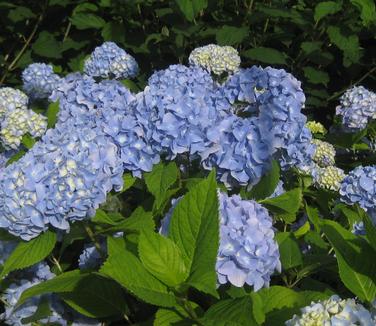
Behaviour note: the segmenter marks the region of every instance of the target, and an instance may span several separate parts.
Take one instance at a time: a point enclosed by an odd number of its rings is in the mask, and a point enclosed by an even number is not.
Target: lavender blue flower
[[[368,211],[372,210],[376,208],[376,166],[358,166],[347,175],[343,180],[341,184],[340,190],[341,200],[347,204],[352,205],[358,203],[364,210]]]
[[[365,227],[363,221],[359,221],[361,222],[357,222],[353,223],[352,230],[351,232],[356,235],[366,235],[366,232]]]
[[[232,74],[238,70],[240,65],[241,60],[237,50],[230,46],[221,46],[213,44],[210,44],[205,46],[196,48],[192,51],[189,57],[189,61],[190,65],[195,65],[203,68],[212,73],[216,75],[220,75],[224,73]]]
[[[6,241],[0,240],[0,265],[3,265],[6,260],[17,245],[17,242],[15,241]]]
[[[219,192],[220,214],[220,245],[217,259],[216,268],[219,284],[230,283],[237,287],[241,287],[246,283],[252,286],[256,291],[265,286],[269,285],[271,275],[276,271],[281,271],[278,246],[274,239],[274,231],[272,225],[272,219],[269,215],[267,210],[254,201],[249,201],[243,200],[237,195],[229,197],[225,194]],[[173,211],[181,198],[172,201],[172,206],[161,223],[160,233],[164,235],[168,235],[168,230]]]
[[[85,244],[84,249],[80,256],[79,257],[79,267],[81,270],[94,269],[98,268],[103,262],[103,258],[102,256],[94,244]],[[106,241],[101,241],[101,246],[106,252]]]
[[[325,326],[338,325],[338,326],[353,325],[372,326],[376,324],[376,316],[372,315],[364,306],[354,300],[356,299],[341,299],[338,295],[333,295],[328,299],[323,301],[313,302],[308,306],[301,309],[301,313],[298,315],[294,315],[293,318],[285,322],[285,326],[294,326],[321,325]]]
[[[100,47],[96,47],[94,51],[84,64],[84,71],[87,75],[95,77],[122,79],[131,78],[135,77],[138,72],[138,65],[134,58],[125,51],[112,42],[105,42]]]
[[[24,91],[33,99],[47,99],[51,95],[53,90],[57,87],[61,80],[59,76],[53,72],[53,66],[42,63],[33,63],[26,68],[22,73],[23,87]]]
[[[376,93],[372,92],[368,90],[362,86],[355,86],[344,93],[340,99],[340,105],[336,109],[336,114],[342,117],[342,123],[346,130],[350,131],[354,131],[364,129],[367,125],[369,121],[376,118]]]

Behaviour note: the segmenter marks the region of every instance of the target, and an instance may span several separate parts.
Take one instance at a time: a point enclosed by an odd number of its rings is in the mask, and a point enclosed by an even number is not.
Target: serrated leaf
[[[81,13],[74,14],[70,19],[72,25],[81,30],[88,29],[92,28],[97,29],[103,28],[105,24],[106,23],[104,19],[94,14],[90,13],[85,13],[79,12]]]
[[[0,277],[1,279],[5,276],[10,272],[18,269],[22,269],[33,265],[39,262],[49,255],[53,249],[56,243],[56,234],[50,231],[46,231],[37,237],[27,242],[23,241],[19,243],[5,262]]]
[[[39,35],[35,42],[34,42],[32,46],[32,50],[37,54],[43,57],[50,58],[61,58],[61,45],[55,38],[52,34],[46,31],[42,31]]]
[[[202,320],[203,324],[206,326],[257,326],[258,324],[254,318],[253,313],[253,307],[252,300],[250,296],[244,296],[246,297],[232,299],[222,300],[215,304],[210,307],[206,312]]]
[[[276,160],[272,160],[271,169],[262,178],[247,194],[247,197],[255,199],[255,200],[264,199],[272,195],[274,191],[278,184],[280,177],[280,168],[278,163]]]
[[[328,295],[320,292],[309,291],[295,292],[294,290],[279,286],[271,286],[273,287],[261,289],[258,293],[262,300],[264,311],[266,315],[266,320],[265,325],[272,326],[281,326],[281,321],[285,321],[293,317],[294,314],[299,312],[299,308],[311,304],[312,301],[322,300],[328,298]]]
[[[242,52],[242,56],[249,58],[253,60],[269,64],[278,64],[285,65],[287,64],[286,60],[286,56],[284,53],[272,48],[262,47],[256,47],[258,48],[253,48]]]
[[[145,268],[157,278],[168,286],[174,287],[185,281],[188,276],[188,271],[182,258],[180,250],[173,241],[152,231],[144,231],[140,234],[138,247],[140,259]]]
[[[322,84],[326,87],[330,79],[328,73],[323,71],[318,70],[313,67],[309,67],[309,66],[303,68],[304,74],[308,81],[313,84]]]
[[[376,17],[375,2],[372,0],[350,0],[351,3],[359,9],[361,13],[361,17],[363,24],[363,25],[367,26],[372,23],[376,21]]]
[[[353,234],[334,221],[324,220],[322,224],[322,229],[335,251],[338,263],[340,277],[346,287],[362,300],[367,301],[372,301],[376,296],[376,260],[375,262],[376,253],[368,243],[363,239]]]
[[[190,317],[186,311],[181,307],[177,306],[173,308],[161,308],[157,311],[153,325],[156,326],[168,326],[172,325],[187,326],[192,326],[192,321]],[[200,308],[195,302],[189,302],[190,305],[198,316],[201,312]]]
[[[29,8],[21,6],[17,6],[16,8],[9,11],[8,17],[11,21],[16,23],[22,21],[24,21],[28,19],[36,17],[35,16],[35,15]]]
[[[280,254],[280,258],[282,265],[283,269],[289,269],[303,264],[302,254],[297,241],[292,233],[288,232],[280,232],[276,234],[275,238],[278,243],[279,250]]]
[[[189,21],[193,21],[194,19],[198,14],[198,13],[206,8],[208,4],[208,0],[175,0],[179,8],[184,15],[187,20]]]
[[[80,313],[88,317],[95,318],[100,318],[117,315],[122,315],[126,309],[126,301],[125,303],[123,292],[116,282],[96,274],[89,274],[77,283],[73,291],[60,293],[59,295],[67,304]]]
[[[190,275],[187,282],[202,291],[216,296],[216,280],[217,278],[215,270],[216,259],[219,245],[219,226],[217,188],[215,177],[215,171],[212,171],[207,179],[202,181],[191,189],[178,203],[173,212],[169,229],[169,236],[177,245],[181,250],[184,261]]]
[[[296,217],[296,214],[300,207],[302,199],[302,193],[301,189],[297,188],[286,192],[279,196],[259,201],[260,203],[272,212],[276,214],[287,223],[291,223],[295,221]]]
[[[152,193],[155,198],[155,205],[157,209],[161,206],[166,199],[166,195],[169,189],[176,181],[178,177],[179,170],[176,166],[175,162],[171,162],[167,165],[160,163],[154,167],[152,171],[144,174],[145,183],[146,183],[148,190]]]
[[[21,142],[27,149],[31,149],[34,145],[36,141],[35,142],[35,138],[34,140],[31,135],[28,134],[24,134],[26,135],[23,135]]]
[[[172,307],[176,305],[174,294],[169,293],[167,287],[150,273],[146,269],[135,255],[128,251],[113,247],[113,251],[100,270],[101,273],[110,277],[136,296],[145,302],[159,306],[166,307]]]
[[[342,4],[341,2],[329,1],[325,1],[317,4],[315,8],[314,14],[314,18],[316,22],[317,22],[323,18],[328,15],[334,14],[338,12],[342,9]]]
[[[216,34],[216,40],[219,45],[230,45],[230,46],[242,43],[249,33],[249,28],[247,27],[238,27],[225,25],[221,27],[221,28]]]
[[[121,192],[121,193],[124,192],[133,186],[137,179],[134,177],[133,177],[131,173],[125,173],[123,176],[123,180],[124,184],[122,189]]]

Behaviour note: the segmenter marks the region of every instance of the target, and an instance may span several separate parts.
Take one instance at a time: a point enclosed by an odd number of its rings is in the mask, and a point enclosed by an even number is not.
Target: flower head
[[[24,90],[31,98],[42,99],[48,98],[52,93],[52,92],[58,85],[61,79],[58,75],[53,72],[53,68],[51,65],[47,65],[43,63],[33,63],[26,68],[22,73],[23,87]]]
[[[21,109],[25,110],[27,109],[28,101],[28,96],[19,90],[8,87],[3,87],[1,88],[0,89],[0,122],[8,113],[17,109]]]
[[[87,75],[95,77],[109,78],[113,77],[116,79],[121,79],[132,78],[136,76],[138,72],[138,65],[134,58],[125,51],[112,42],[105,42],[100,47],[96,47],[94,51],[84,64],[84,71]]]
[[[312,171],[313,180],[316,187],[328,190],[337,191],[341,188],[341,183],[346,176],[343,170],[337,167],[333,166],[322,167],[316,166]]]
[[[319,122],[313,121],[309,121],[306,123],[306,127],[310,130],[312,134],[320,134],[325,135],[327,132],[326,128]]]
[[[342,117],[342,123],[344,127],[350,131],[364,129],[367,125],[369,121],[376,118],[376,93],[372,92],[368,90],[362,86],[355,86],[344,93],[340,99],[340,105],[336,109],[336,114]]]
[[[315,153],[313,157],[313,159],[320,167],[324,167],[334,165],[335,163],[335,158],[336,152],[334,146],[327,142],[322,141],[317,139],[313,139],[312,142],[316,147]]]

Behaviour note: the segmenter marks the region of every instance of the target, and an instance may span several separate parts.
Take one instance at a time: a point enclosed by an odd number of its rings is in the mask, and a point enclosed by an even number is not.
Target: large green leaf
[[[208,0],[175,0],[179,8],[184,15],[187,20],[189,21],[193,21],[194,19],[198,14],[198,13],[206,8],[208,4]]]
[[[39,35],[37,39],[32,46],[33,52],[43,57],[50,58],[61,58],[61,45],[52,34],[46,31],[42,31]]]
[[[200,290],[216,296],[216,277],[215,268],[216,260],[219,244],[219,224],[218,209],[217,187],[215,179],[215,171],[212,171],[208,178],[195,185],[178,203],[173,212],[169,229],[169,236],[178,246],[181,250],[186,266],[190,272],[188,282]]]
[[[299,308],[309,305],[312,301],[316,301],[326,299],[328,295],[320,292],[308,291],[297,292],[288,288],[280,286],[271,286],[273,287],[261,289],[258,293],[262,300],[264,312],[266,315],[266,320],[265,325],[272,326],[281,326],[281,321],[285,321],[293,317],[294,314],[299,312]]]
[[[276,239],[278,243],[281,261],[283,269],[287,269],[302,265],[303,261],[301,251],[297,242],[293,234],[289,232],[281,232],[276,234]]]
[[[278,64],[285,65],[287,64],[286,60],[286,56],[284,53],[272,48],[262,47],[256,47],[258,48],[253,48],[242,52],[242,55],[247,58],[257,61],[269,64]]]
[[[322,84],[326,87],[328,83],[330,78],[327,72],[321,71],[313,67],[308,66],[303,68],[304,74],[308,81],[313,84]]]
[[[274,160],[273,159],[270,171],[262,177],[262,179],[254,186],[252,188],[247,195],[248,198],[252,198],[256,200],[263,199],[264,199],[272,195],[275,190],[275,189],[278,184],[280,176],[280,170],[278,162]]]
[[[250,296],[244,296],[246,297],[232,299],[222,300],[215,304],[210,307],[206,312],[204,316],[202,321],[205,326],[257,326],[258,324],[253,315],[253,304],[252,300]]]
[[[8,274],[10,272],[18,269],[22,269],[33,265],[39,262],[49,255],[53,249],[56,243],[56,234],[50,231],[47,231],[38,236],[38,237],[27,242],[21,241],[17,246],[5,262],[0,277],[1,278]]]
[[[167,193],[169,188],[175,183],[178,177],[179,170],[176,166],[175,162],[171,162],[166,165],[162,163],[155,166],[151,172],[144,174],[145,183],[146,183],[148,190],[152,193],[155,198],[155,205],[157,209],[165,202]]]
[[[239,27],[224,25],[218,31],[216,35],[216,40],[219,45],[235,45],[241,43],[247,37],[249,33],[249,29],[246,27]]]
[[[71,20],[72,25],[81,30],[86,29],[94,28],[95,29],[99,29],[104,27],[105,23],[106,23],[104,19],[92,13],[84,13],[80,12],[73,15],[70,20]]]
[[[324,220],[322,224],[322,229],[332,245],[335,251],[339,269],[339,273],[342,281],[346,287],[362,300],[367,301],[372,301],[376,296],[376,251],[363,239],[354,235],[335,222],[328,220]]]
[[[329,1],[325,1],[317,4],[315,8],[314,17],[315,21],[317,22],[323,18],[328,15],[334,14],[341,10],[342,8],[342,4],[341,2]]]
[[[47,109],[47,119],[48,123],[47,126],[48,128],[52,128],[54,127],[56,123],[59,110],[59,101],[50,103]]]
[[[350,2],[360,10],[361,14],[361,18],[363,22],[364,25],[368,25],[376,21],[376,15],[375,4],[374,0],[350,0]]]
[[[172,325],[185,326],[191,326],[196,324],[191,320],[189,315],[186,310],[178,306],[173,308],[161,308],[157,311],[153,325],[156,326],[168,326]],[[200,308],[196,303],[192,302],[186,302],[197,315],[202,312]]]
[[[139,255],[142,263],[146,269],[165,284],[173,287],[178,285],[184,281],[188,276],[188,271],[182,258],[180,250],[173,241],[152,231],[144,231],[140,234],[138,249],[139,249]]]
[[[169,293],[167,287],[150,273],[147,270],[136,256],[130,252],[125,250],[119,246],[112,246],[112,252],[107,260],[101,268],[100,272],[112,278],[129,291],[142,300],[151,304],[164,307],[172,307],[176,305],[174,294]]]

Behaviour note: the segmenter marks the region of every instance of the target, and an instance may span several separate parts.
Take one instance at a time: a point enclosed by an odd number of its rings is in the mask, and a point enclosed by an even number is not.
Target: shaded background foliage
[[[136,81],[137,87],[142,89],[153,70],[166,68],[171,63],[186,63],[190,51],[198,46],[210,43],[235,46],[239,51],[245,67],[253,64],[285,68],[303,82],[303,88],[307,96],[306,113],[330,125],[338,96],[351,85],[361,84],[371,88],[375,80],[376,53],[375,30],[376,15],[374,2],[369,0],[304,1],[268,0],[264,1],[244,0],[229,1],[205,0],[113,0],[79,1],[66,0],[18,1],[0,1],[0,84],[20,85],[20,71],[32,62],[54,63],[56,72],[63,73],[81,69],[85,56],[104,41],[114,41],[137,58],[142,74]]]

